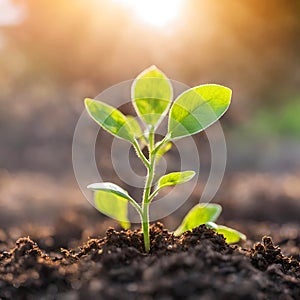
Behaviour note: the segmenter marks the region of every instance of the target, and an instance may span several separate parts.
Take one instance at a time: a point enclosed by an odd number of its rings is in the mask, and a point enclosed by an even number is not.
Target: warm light
[[[23,19],[24,15],[24,9],[23,5],[18,5],[14,4],[11,0],[0,0],[0,26],[5,26],[16,25],[20,23]]]
[[[117,0],[129,6],[133,13],[140,19],[146,23],[154,26],[161,27],[166,25],[177,18],[180,12],[183,0]]]

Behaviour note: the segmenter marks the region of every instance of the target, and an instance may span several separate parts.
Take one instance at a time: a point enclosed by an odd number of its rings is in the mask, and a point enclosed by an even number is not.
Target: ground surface
[[[136,231],[119,232],[109,229],[104,239],[90,239],[77,250],[65,250],[49,255],[43,252],[36,243],[28,238],[21,238],[16,242],[16,246],[9,251],[5,251],[0,254],[0,295],[2,299],[300,299],[300,261],[284,256],[279,248],[273,245],[271,238],[263,236],[262,243],[256,243],[253,248],[246,249],[236,246],[229,246],[222,237],[203,225],[177,238],[164,229],[162,224],[158,223],[151,228],[152,249],[150,254],[146,255],[143,250],[142,235]]]
[[[179,238],[175,238],[159,224],[152,228],[152,249],[150,255],[145,255],[142,245],[141,235],[137,230],[120,233],[117,223],[101,215],[82,198],[76,187],[68,185],[68,180],[63,181],[50,179],[39,174],[17,174],[13,175],[2,173],[0,177],[0,299],[165,299],[289,299],[300,299],[300,223],[300,191],[298,181],[299,175],[290,175],[275,177],[265,174],[237,174],[226,179],[215,201],[223,205],[224,210],[218,223],[233,227],[249,236],[246,242],[237,246],[228,246],[221,236],[215,235],[211,230],[201,227]],[[194,204],[192,200],[163,221],[167,228],[174,229],[187,210]],[[117,231],[106,229],[110,226],[116,227]],[[271,236],[274,243],[268,238],[262,238],[266,235]]]

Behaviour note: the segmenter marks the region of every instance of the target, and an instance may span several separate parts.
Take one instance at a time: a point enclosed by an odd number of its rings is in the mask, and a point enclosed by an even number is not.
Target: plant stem
[[[155,153],[153,153],[154,145],[154,130],[155,129],[151,128],[149,134],[149,165],[147,168],[147,173],[145,186],[143,195],[142,206],[142,228],[144,237],[144,241],[145,251],[149,253],[150,247],[149,226],[149,209],[151,189],[154,177],[155,171]]]
[[[133,145],[136,151],[137,155],[143,162],[147,168],[148,170],[149,166],[149,162],[145,156],[144,155],[137,141],[135,140],[133,143]]]
[[[137,141],[134,141],[133,145],[139,158],[143,161],[147,169],[147,173],[142,202],[141,208],[137,203],[133,203],[140,215],[141,219],[144,242],[145,251],[149,253],[151,244],[150,245],[149,226],[149,206],[152,200],[158,192],[158,190],[151,194],[151,190],[155,172],[156,155],[159,149],[169,140],[165,137],[162,141],[155,145],[155,138],[154,129],[152,126],[149,131],[149,143],[148,147],[149,153],[149,159],[146,158],[142,152]]]
[[[129,201],[137,211],[139,214],[141,218],[143,213],[141,208],[139,204],[133,199],[129,200]]]

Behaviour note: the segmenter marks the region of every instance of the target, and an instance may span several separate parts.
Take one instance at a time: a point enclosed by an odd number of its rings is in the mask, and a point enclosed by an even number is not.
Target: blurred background
[[[218,83],[232,88],[234,92],[231,108],[221,121],[226,136],[228,151],[227,171],[222,185],[215,200],[224,206],[223,221],[229,225],[234,224],[256,238],[259,234],[275,230],[284,223],[291,223],[289,229],[299,225],[300,207],[300,0],[246,0],[242,1],[234,0],[213,1],[209,0],[45,0],[0,0],[0,233],[0,242],[14,239],[24,234],[34,236],[46,247],[63,246],[68,241],[83,239],[90,235],[102,234],[108,224],[117,225],[91,207],[78,189],[72,167],[72,139],[77,120],[84,109],[83,102],[84,97],[94,97],[107,88],[122,81],[135,78],[145,68],[155,64],[171,78],[191,86],[206,83]],[[189,204],[183,206],[172,219],[164,220],[171,230],[178,224],[180,216],[199,199],[203,183],[199,182],[199,186]],[[260,221],[273,226],[256,226]],[[241,220],[249,225],[245,228],[238,224]],[[206,145],[205,137],[199,135],[200,140]]]

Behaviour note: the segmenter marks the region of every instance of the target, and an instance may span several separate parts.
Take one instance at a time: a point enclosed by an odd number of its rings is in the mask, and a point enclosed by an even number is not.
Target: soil
[[[91,238],[77,249],[64,249],[44,252],[32,239],[26,237],[18,239],[14,247],[9,250],[0,252],[0,299],[133,299],[225,299],[300,299],[300,261],[296,257],[288,257],[283,254],[278,246],[274,245],[270,237],[263,237],[261,243],[257,243],[250,247],[243,245],[228,245],[222,236],[217,234],[203,225],[178,237],[167,231],[160,222],[151,226],[151,251],[148,255],[144,252],[141,232],[137,230],[116,231],[112,228],[108,229],[104,238]],[[299,245],[299,239],[293,246]]]
[[[233,299],[288,299],[300,299],[300,276],[299,272],[300,252],[300,172],[292,174],[233,173],[225,178],[220,190],[213,202],[223,205],[223,211],[217,222],[236,229],[246,234],[248,239],[237,246],[227,245],[222,237],[202,226],[177,238],[163,228],[161,224],[157,224],[151,228],[152,248],[149,254],[144,254],[141,234],[138,230],[139,224],[135,224],[132,231],[121,232],[117,222],[106,217],[93,208],[81,194],[76,183],[72,178],[55,178],[42,173],[24,172],[11,174],[0,170],[0,299],[50,299],[76,300],[113,299],[202,299],[206,300]],[[174,230],[179,224],[186,212],[198,202],[202,191],[202,182],[199,188],[185,204],[169,216],[162,220],[166,228]],[[267,238],[262,236],[271,236],[274,244]]]

